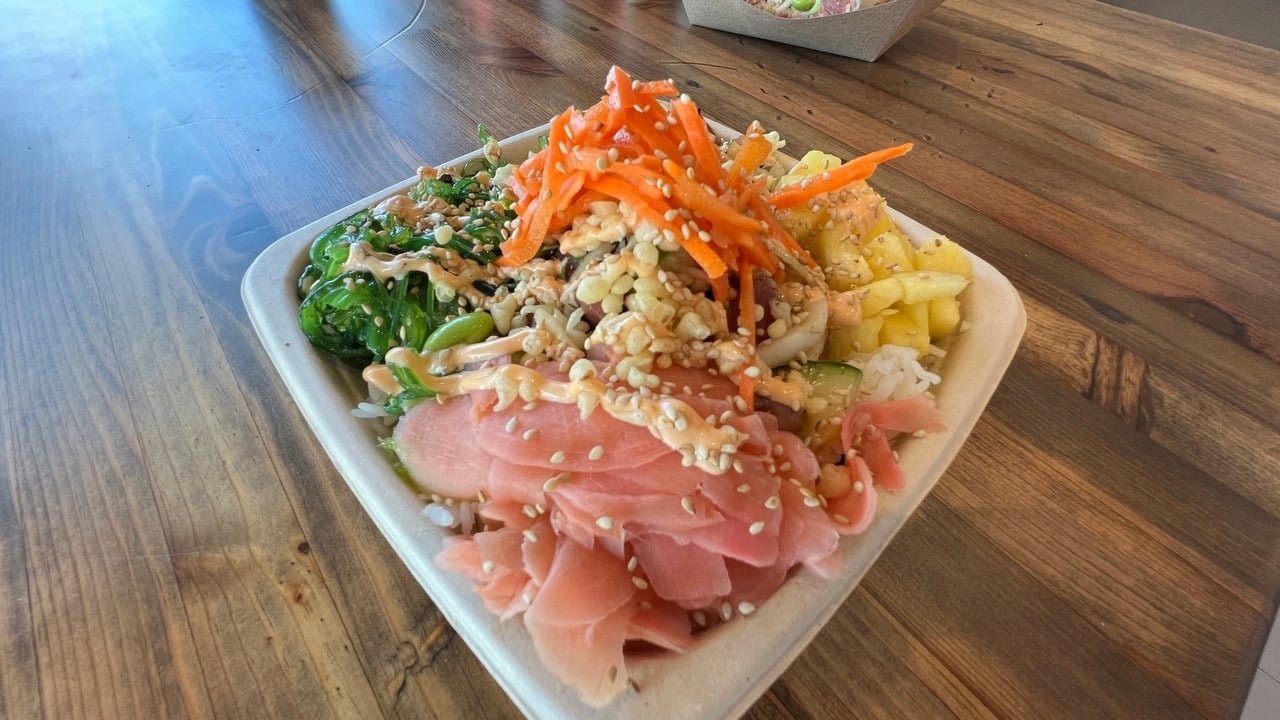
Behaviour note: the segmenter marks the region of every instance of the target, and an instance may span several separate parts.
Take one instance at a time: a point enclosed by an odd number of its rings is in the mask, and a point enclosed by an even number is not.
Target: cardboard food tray
[[[866,61],[875,61],[921,19],[940,4],[943,0],[890,0],[882,4],[840,15],[806,18],[782,18],[750,5],[743,0],[682,0],[691,24],[803,47]]]
[[[253,326],[304,418],[362,506],[441,612],[524,714],[532,718],[580,718],[706,720],[739,717],[771,685],[838,609],[941,476],[966,439],[1013,357],[1026,321],[1022,305],[1012,285],[993,266],[970,254],[975,279],[961,296],[969,329],[952,342],[936,397],[946,430],[903,443],[899,453],[908,484],[900,494],[882,494],[877,517],[863,534],[841,538],[844,567],[836,576],[824,580],[805,568],[796,573],[757,612],[709,631],[691,651],[682,655],[663,653],[627,659],[634,686],[602,710],[589,707],[543,667],[520,620],[503,622],[486,610],[467,578],[441,570],[432,560],[452,532],[431,524],[421,515],[424,504],[396,475],[376,440],[387,431],[380,423],[352,416],[351,409],[367,395],[358,372],[312,347],[299,328],[296,279],[308,260],[308,249],[314,237],[342,219],[416,183],[414,177],[342,208],[280,239],[262,252],[245,274],[241,293]],[[548,129],[544,125],[503,141],[504,155],[522,158]],[[901,230],[917,245],[936,233],[891,209]],[[712,126],[721,137],[736,137],[738,133],[713,121]],[[480,154],[479,150],[442,165],[459,166]]]

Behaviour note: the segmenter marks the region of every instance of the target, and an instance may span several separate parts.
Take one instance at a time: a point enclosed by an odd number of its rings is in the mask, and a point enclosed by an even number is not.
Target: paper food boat
[[[806,18],[782,18],[750,5],[743,0],[682,0],[692,24],[775,41],[867,61],[874,61],[907,32],[921,19],[940,4],[943,0],[890,0],[881,4],[840,15]]]

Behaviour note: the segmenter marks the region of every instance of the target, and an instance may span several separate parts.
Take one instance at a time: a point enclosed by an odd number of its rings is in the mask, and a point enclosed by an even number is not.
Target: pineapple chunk
[[[816,175],[824,171],[841,165],[840,159],[836,156],[828,154],[818,150],[811,150],[805,154],[795,166],[785,175],[779,179],[778,186],[782,187],[799,181],[806,177]]]
[[[972,279],[972,266],[967,254],[960,245],[942,236],[939,236],[925,242],[915,252],[915,266],[917,270],[956,274],[968,279]]]
[[[864,318],[858,325],[835,329],[829,334],[824,359],[845,362],[856,353],[873,353],[880,347],[879,337],[885,318],[882,314]]]
[[[873,280],[872,271],[862,254],[854,236],[847,224],[835,223],[832,227],[819,230],[810,242],[810,249],[818,263],[827,269],[828,284],[833,289],[840,291],[850,290]]]
[[[930,318],[928,301],[923,301],[910,304],[902,304],[902,314],[911,319],[912,323],[918,328],[928,331]]]
[[[890,344],[911,347],[923,356],[927,352],[930,343],[927,328],[920,328],[905,312],[886,317],[879,335],[880,344]]]
[[[953,332],[960,323],[960,301],[955,297],[950,298],[938,298],[929,302],[929,316],[928,325],[931,338],[935,340],[946,336]]]
[[[925,302],[939,298],[956,296],[965,288],[968,282],[962,275],[937,272],[914,272],[912,273],[899,273],[895,277],[903,287],[903,302],[909,304]]]
[[[897,232],[897,227],[887,210],[887,206],[883,201],[876,207],[876,220],[866,231],[863,239],[872,239],[886,232]]]
[[[897,232],[885,232],[873,237],[871,241],[863,246],[870,252],[866,254],[869,264],[876,279],[882,279],[899,272],[915,270],[913,259],[914,250],[907,239]]]
[[[859,289],[858,293],[864,317],[878,314],[878,313],[903,299],[903,286],[894,276],[865,284]]]

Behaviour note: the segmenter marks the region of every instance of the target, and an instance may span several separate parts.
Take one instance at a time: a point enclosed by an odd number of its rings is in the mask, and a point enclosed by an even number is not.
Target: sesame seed
[[[853,490],[858,493],[862,493],[865,488],[864,483],[860,480],[854,482],[853,486]]]
[[[533,600],[533,595],[531,590],[526,590],[522,593],[521,597],[523,601],[526,605],[531,604]]]
[[[595,164],[597,169],[600,171],[605,171],[608,167],[608,161],[604,156],[598,158]]]
[[[523,440],[532,440],[539,432],[539,428],[527,428],[522,434]]]
[[[742,483],[736,487],[738,493],[745,494],[749,493],[751,490],[751,486],[747,483]]]
[[[534,531],[530,529],[523,530],[523,536],[525,540],[531,543],[534,543],[538,541],[538,535]]]
[[[612,529],[614,524],[613,519],[609,516],[601,516],[596,519],[595,524],[600,528],[604,530],[608,530]]]
[[[803,503],[808,507],[817,507],[821,505],[821,502],[817,496],[805,496]]]
[[[744,467],[741,461],[737,459],[733,459],[732,466],[735,471],[740,474],[744,472]]]
[[[599,460],[605,455],[605,448],[601,445],[596,445],[588,452],[588,459],[594,461]]]
[[[756,521],[749,526],[748,530],[751,535],[759,535],[765,529],[765,525],[764,521]]]
[[[745,601],[738,603],[738,611],[743,615],[749,615],[754,612],[756,608],[752,603]]]
[[[788,461],[782,463],[778,466],[779,472],[786,472],[792,469],[792,464]]]
[[[509,433],[514,432],[518,424],[518,419],[514,416],[512,416],[505,425],[505,430]]]
[[[493,572],[495,567],[495,563],[491,560],[487,560],[482,563],[482,571],[487,574]]]
[[[527,504],[522,506],[522,514],[528,517],[532,518],[536,518],[538,514],[536,510],[533,506]]]
[[[638,565],[638,557],[632,556],[629,560],[627,564],[627,568],[629,572],[634,572]]]
[[[744,374],[748,377],[754,379],[760,377],[761,372],[759,368],[755,366],[751,366],[744,370]]]
[[[782,456],[784,453],[784,447],[780,444],[775,444],[772,449],[773,456]]]
[[[707,623],[706,616],[704,612],[700,610],[695,610],[692,614],[693,621],[700,627],[705,627]]]
[[[695,506],[692,498],[688,496],[683,496],[680,501],[682,509],[690,514],[696,514]]]
[[[831,516],[834,521],[841,524],[847,525],[852,524],[848,518],[841,514],[832,514]]]
[[[730,602],[726,600],[722,602],[720,609],[720,615],[723,621],[728,621],[732,616],[733,608]]]
[[[764,504],[767,509],[774,510],[779,508],[781,503],[780,498],[776,495],[768,497]]]
[[[917,430],[912,433],[912,437],[919,438],[925,437],[927,433],[923,430]]]
[[[550,463],[556,465],[561,464],[565,462],[566,456],[564,451],[556,451],[551,455],[549,459]]]

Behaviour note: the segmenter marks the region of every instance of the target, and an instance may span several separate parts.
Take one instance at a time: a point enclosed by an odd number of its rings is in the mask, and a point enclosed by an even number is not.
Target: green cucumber
[[[811,397],[832,399],[839,391],[851,396],[857,389],[862,379],[862,371],[858,368],[844,363],[821,361],[805,362],[802,368],[802,375],[812,388]]]

